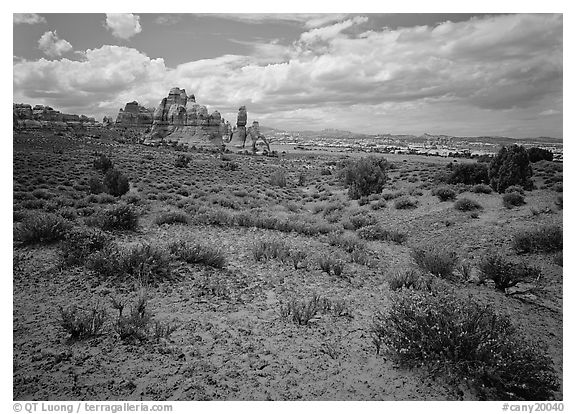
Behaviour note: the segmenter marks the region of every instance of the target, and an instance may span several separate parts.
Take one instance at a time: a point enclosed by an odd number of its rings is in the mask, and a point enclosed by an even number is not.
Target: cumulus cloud
[[[141,32],[142,28],[140,24],[140,16],[129,13],[107,13],[105,24],[108,29],[112,32],[113,36],[126,40]]]
[[[33,24],[46,23],[46,22],[45,18],[37,14],[33,13],[14,13],[13,16],[13,23],[16,24]]]
[[[61,108],[74,97],[74,101],[85,105],[84,114],[116,114],[117,108],[134,99],[154,107],[172,86],[179,86],[196,95],[200,103],[211,105],[233,120],[239,105],[247,105],[252,118],[266,120],[269,125],[296,129],[319,124],[319,120],[350,130],[374,132],[383,131],[413,133],[417,125],[429,125],[424,130],[459,134],[468,133],[474,128],[481,133],[498,133],[492,125],[517,124],[516,132],[536,131],[546,119],[554,119],[547,110],[562,111],[557,102],[562,93],[562,16],[521,14],[477,18],[462,22],[382,30],[353,31],[366,20],[359,16],[321,28],[307,30],[293,45],[254,46],[257,56],[228,55],[181,64],[174,68],[165,67],[163,59],[153,59],[134,49],[109,45],[86,51],[86,59],[80,63],[64,59],[56,61],[19,62],[14,64],[14,92],[25,102],[44,95],[52,105]],[[320,42],[323,47],[312,47]]]
[[[41,37],[38,42],[39,48],[43,53],[50,57],[59,57],[73,49],[72,45],[67,41],[58,37],[56,31],[46,31]]]

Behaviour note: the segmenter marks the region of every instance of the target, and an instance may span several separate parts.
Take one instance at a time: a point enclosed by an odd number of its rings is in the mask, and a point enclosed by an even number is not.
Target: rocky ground
[[[172,264],[173,279],[147,285],[109,280],[82,266],[62,266],[60,244],[22,246],[15,242],[13,284],[14,400],[449,400],[478,398],[470,389],[428,374],[425,370],[409,370],[397,365],[392,357],[378,355],[369,335],[374,313],[387,307],[390,295],[388,280],[397,273],[415,266],[410,256],[411,246],[427,242],[455,251],[461,260],[472,265],[472,279],[458,282],[457,289],[505,312],[522,332],[547,348],[561,379],[562,375],[562,267],[552,254],[517,255],[509,248],[513,232],[545,224],[562,224],[562,211],[555,202],[561,188],[562,165],[542,162],[535,166],[537,190],[526,193],[526,205],[510,209],[503,207],[501,195],[464,192],[458,196],[475,199],[484,207],[477,216],[461,211],[431,195],[434,177],[450,160],[421,157],[386,156],[394,164],[385,193],[400,192],[418,201],[417,209],[394,209],[394,198],[386,201],[376,197],[364,206],[349,200],[336,174],[336,164],[348,154],[288,153],[276,158],[202,152],[181,152],[171,148],[153,148],[95,139],[73,139],[60,136],[22,134],[14,137],[14,217],[16,229],[24,216],[42,211],[61,213],[80,226],[87,216],[121,201],[88,194],[88,180],[95,173],[92,165],[95,152],[106,153],[130,180],[130,192],[121,199],[133,202],[141,213],[138,231],[111,232],[119,246],[147,242],[160,247],[176,240],[196,241],[220,249],[227,261],[223,269],[180,263]],[[245,211],[262,211],[272,215],[341,227],[350,214],[373,215],[382,225],[406,233],[407,241],[401,244],[377,241],[367,242],[370,264],[353,263],[345,249],[330,244],[330,235],[308,235],[190,220],[190,224],[155,224],[155,219],[165,211],[180,211],[192,217],[208,210],[230,216]],[[111,305],[111,297],[132,301],[145,289],[154,319],[178,326],[169,338],[139,342],[122,341],[114,331],[112,321],[117,312]],[[541,268],[541,278],[502,294],[491,285],[474,284],[477,263],[489,249],[495,249],[509,257]],[[60,308],[74,304],[86,309],[99,303],[110,317],[98,336],[73,342],[59,324]],[[345,304],[345,313],[319,313],[306,325],[298,325],[281,313],[284,305],[293,298],[305,299],[315,295]],[[278,260],[256,261],[251,248],[258,240],[278,240],[307,253],[309,266],[297,269]],[[345,260],[343,275],[326,274],[316,264],[319,257],[337,257]],[[324,208],[331,203],[343,203],[342,217],[324,215]],[[271,184],[270,180],[277,171],[285,171],[286,187]],[[188,167],[175,167],[174,160],[183,153],[192,157]]]

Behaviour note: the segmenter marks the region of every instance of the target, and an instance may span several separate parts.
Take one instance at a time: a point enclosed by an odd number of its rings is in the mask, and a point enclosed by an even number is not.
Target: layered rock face
[[[13,129],[48,129],[62,131],[69,129],[80,129],[93,126],[97,123],[94,118],[82,115],[70,114],[64,114],[48,106],[38,105],[32,106],[28,104],[13,104]]]
[[[222,147],[223,143],[222,137],[229,127],[217,110],[209,115],[206,106],[197,104],[194,95],[188,96],[185,90],[177,87],[171,89],[167,97],[162,99],[153,116],[152,130],[145,140],[144,144],[153,144],[165,141],[171,141],[189,145],[202,146],[208,145]]]
[[[138,104],[137,100],[126,104],[124,109],[120,109],[116,121],[115,126],[118,127],[128,128],[147,129],[152,127],[154,110],[146,108]]]
[[[233,131],[230,140],[229,145],[230,145],[236,148],[244,148],[246,140],[246,134],[247,112],[245,106],[241,106],[238,111],[237,121],[236,126]]]
[[[259,125],[258,121],[253,121],[252,126],[248,128],[248,132],[247,135],[250,139],[251,148],[254,153],[257,151],[257,145],[260,144],[264,146],[264,151],[270,153],[270,147],[268,142],[264,135],[260,133]]]
[[[239,149],[243,149],[249,146],[253,153],[257,153],[257,145],[260,144],[264,146],[264,151],[270,152],[269,144],[264,135],[260,131],[258,121],[253,121],[253,125],[246,129],[247,119],[247,112],[245,106],[240,106],[237,119],[237,125],[234,129],[232,136],[228,145],[232,146]]]

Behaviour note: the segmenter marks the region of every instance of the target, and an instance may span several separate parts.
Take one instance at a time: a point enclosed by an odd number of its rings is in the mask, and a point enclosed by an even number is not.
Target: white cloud
[[[41,37],[38,42],[39,48],[41,50],[49,57],[59,57],[73,49],[72,45],[67,41],[58,37],[56,31],[46,31]]]
[[[505,129],[541,135],[545,133],[540,129],[552,125],[553,118],[547,110],[562,108],[557,103],[562,96],[562,16],[521,14],[479,18],[457,23],[446,22],[435,27],[426,26],[351,33],[366,18],[358,17],[303,33],[302,38],[293,45],[254,45],[257,56],[228,55],[181,64],[174,68],[167,68],[162,59],[152,59],[135,49],[115,46],[107,46],[86,51],[85,61],[76,62],[65,59],[54,61],[18,62],[14,64],[14,94],[23,102],[37,103],[41,99],[58,108],[66,109],[74,105],[84,108],[77,112],[95,115],[114,114],[127,102],[134,100],[149,106],[156,106],[172,86],[179,86],[196,95],[198,101],[219,110],[233,122],[238,106],[247,105],[250,119],[265,119],[268,125],[297,129],[326,122],[336,127],[357,131],[419,133],[426,131],[460,134],[501,132]],[[311,47],[318,42],[322,47]]]
[[[180,14],[163,14],[155,18],[154,22],[157,24],[164,25],[172,25],[177,23],[181,21],[183,16]]]
[[[46,22],[45,18],[37,14],[33,13],[14,13],[13,16],[13,23],[16,24],[31,24],[46,23]]]
[[[140,16],[129,13],[106,13],[106,27],[112,31],[113,36],[126,40],[141,32],[142,28],[139,21]]]

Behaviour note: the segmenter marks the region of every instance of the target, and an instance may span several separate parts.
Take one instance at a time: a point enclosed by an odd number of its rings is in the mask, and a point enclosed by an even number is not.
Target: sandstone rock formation
[[[270,147],[267,140],[260,130],[258,121],[253,121],[253,125],[246,129],[247,119],[247,112],[245,106],[240,106],[237,119],[237,125],[234,129],[228,145],[229,145],[238,149],[244,149],[248,146],[254,154],[257,152],[257,146],[264,146],[263,152],[270,152]]]
[[[146,108],[138,104],[137,100],[126,104],[124,109],[120,109],[116,121],[115,126],[119,128],[133,128],[146,130],[152,127],[154,110]]]
[[[254,154],[257,150],[257,145],[262,145],[265,147],[264,150],[265,152],[270,153],[270,147],[268,142],[264,135],[260,133],[259,125],[258,121],[253,121],[252,126],[248,128],[247,134],[251,141],[251,149]]]
[[[188,96],[183,88],[173,87],[167,97],[163,98],[153,115],[152,130],[145,140],[144,144],[153,144],[168,141],[198,146],[212,146],[223,147],[222,136],[227,127],[218,110],[209,115],[206,106],[197,104],[194,95]]]
[[[48,106],[40,105],[32,106],[28,104],[13,104],[13,129],[18,130],[32,130],[47,129],[57,131],[63,131],[70,130],[79,131],[96,125],[95,119],[91,117],[87,117],[83,115],[67,114],[62,113]]]
[[[237,122],[236,126],[233,131],[229,144],[234,147],[239,148],[244,148],[246,140],[247,133],[246,135],[247,112],[245,106],[241,106],[238,111]]]

